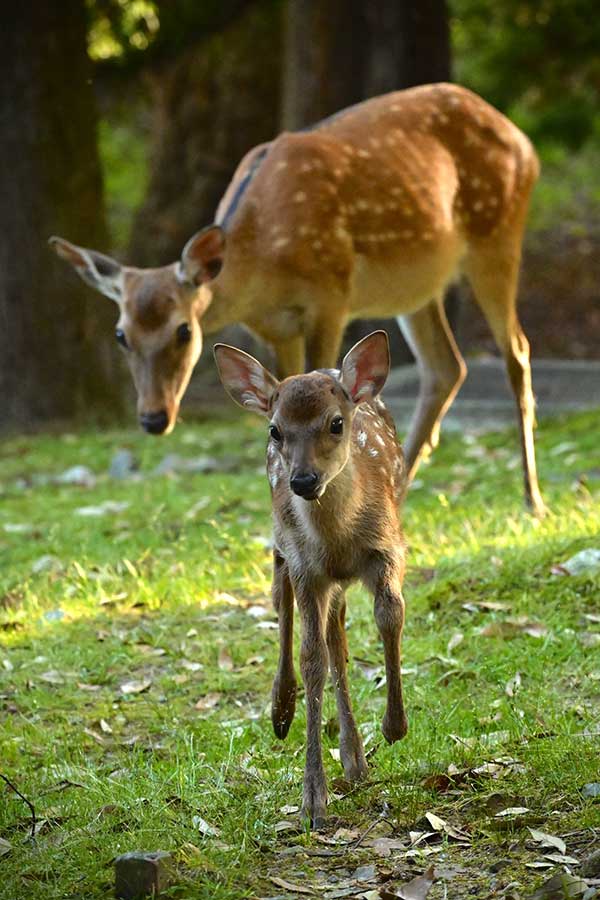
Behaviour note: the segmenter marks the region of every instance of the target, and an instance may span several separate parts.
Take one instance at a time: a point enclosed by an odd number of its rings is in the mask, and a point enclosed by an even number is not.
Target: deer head
[[[268,472],[272,486],[278,483],[280,474],[284,474],[292,492],[310,502],[323,496],[329,483],[346,467],[351,451],[352,422],[358,406],[375,398],[384,386],[389,370],[390,363],[388,338],[384,331],[376,331],[361,340],[346,354],[340,371],[322,370],[287,378],[280,382],[255,359],[242,351],[224,344],[216,344],[214,350],[217,366],[224,386],[235,403],[269,418]]]
[[[138,416],[142,427],[150,434],[168,434],[175,425],[180,403],[202,349],[201,317],[212,300],[212,282],[218,274],[223,263],[224,237],[219,226],[209,226],[192,237],[185,246],[179,262],[159,268],[140,269],[122,265],[113,259],[96,251],[80,247],[58,237],[52,237],[49,242],[56,253],[70,264],[84,281],[115,302],[120,310],[114,336],[125,354],[136,387]]]

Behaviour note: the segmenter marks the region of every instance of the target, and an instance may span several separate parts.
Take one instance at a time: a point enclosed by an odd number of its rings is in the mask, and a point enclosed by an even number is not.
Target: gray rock
[[[121,449],[115,453],[110,464],[109,473],[110,477],[122,480],[130,477],[137,472],[139,465],[132,452],[125,449]]]
[[[118,856],[115,860],[115,895],[122,900],[134,900],[148,896],[157,897],[161,891],[167,888],[171,880],[173,865],[173,860],[169,853],[161,851],[151,852],[135,851]]]

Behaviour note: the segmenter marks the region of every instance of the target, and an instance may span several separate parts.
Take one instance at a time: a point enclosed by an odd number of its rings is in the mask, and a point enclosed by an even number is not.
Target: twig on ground
[[[37,823],[35,809],[33,805],[17,788],[4,774],[0,773],[0,778],[22,799],[29,808],[31,815],[31,831],[30,840],[35,841],[36,831],[36,825]]]

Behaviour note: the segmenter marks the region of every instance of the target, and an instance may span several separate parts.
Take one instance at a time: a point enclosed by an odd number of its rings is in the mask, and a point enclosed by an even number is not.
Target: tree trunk
[[[175,261],[191,234],[213,221],[216,208],[241,158],[253,146],[271,138],[277,133],[281,55],[279,17],[276,4],[267,0],[256,5],[222,33],[209,37],[177,59],[148,74],[154,101],[155,113],[153,158],[149,185],[145,200],[135,219],[129,251],[130,261],[136,265],[154,266]]]
[[[60,4],[39,0],[21,0],[4,10],[2,54],[0,58],[0,258],[0,390],[3,412],[0,428],[17,428],[100,409],[119,404],[111,333],[115,315],[110,303],[93,295],[49,250],[46,239],[55,233],[100,249],[107,246],[100,169],[96,146],[96,118],[86,48],[86,26],[83,0],[61,0]]]
[[[447,0],[314,0],[287,0],[286,35],[282,109],[282,127],[292,130],[300,129],[346,107],[372,96],[419,84],[451,79]],[[393,363],[398,364],[410,361],[412,356],[394,320],[370,319],[350,323],[345,340],[346,347],[376,328],[384,327],[390,335]],[[449,303],[449,313],[455,320],[457,302],[455,288],[448,291],[452,298]]]

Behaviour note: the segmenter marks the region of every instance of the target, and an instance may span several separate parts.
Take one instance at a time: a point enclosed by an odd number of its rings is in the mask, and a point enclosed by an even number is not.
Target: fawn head
[[[215,345],[214,352],[220,376],[226,390],[236,403],[269,418],[268,467],[272,486],[277,484],[280,474],[284,475],[294,493],[308,501],[321,497],[329,484],[344,468],[350,456],[352,423],[358,405],[375,398],[384,386],[390,365],[388,337],[384,331],[376,331],[361,340],[346,354],[340,371],[322,370],[287,378],[280,382],[255,359],[242,351],[224,344]]]
[[[77,246],[59,237],[52,237],[49,242],[58,256],[70,263],[83,280],[116,303],[120,312],[115,331],[116,339],[123,349],[136,386],[138,414],[141,426],[150,434],[168,434],[175,425],[180,403],[202,349],[202,331],[198,321],[212,300],[213,282],[223,263],[224,239],[222,230],[216,226],[211,226],[195,234],[186,245],[178,262],[161,268],[141,269],[125,266],[98,252]]]

